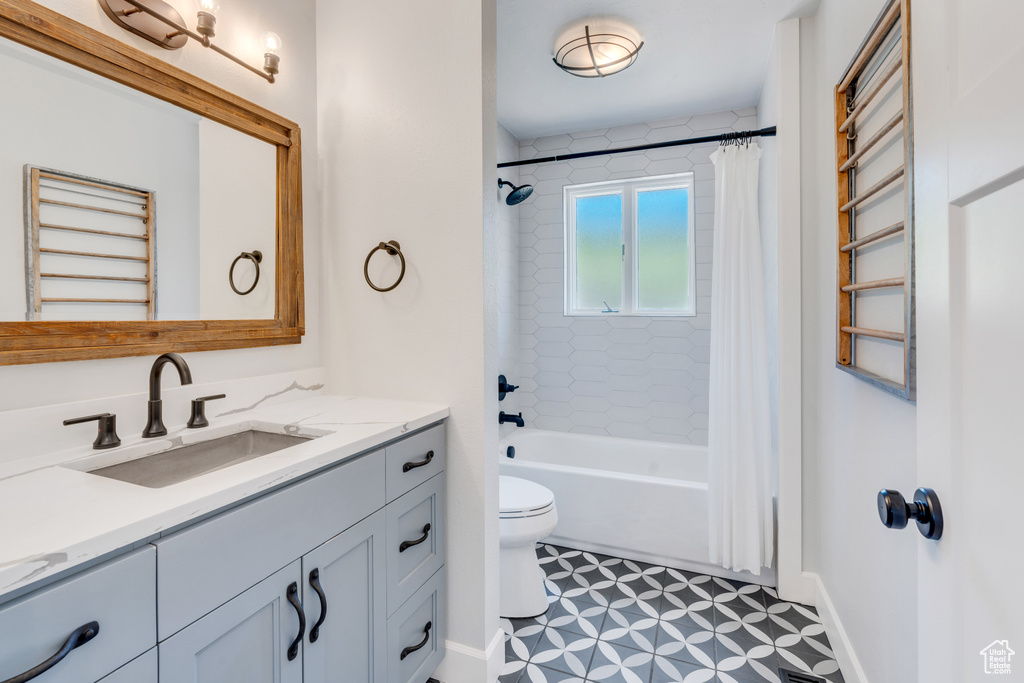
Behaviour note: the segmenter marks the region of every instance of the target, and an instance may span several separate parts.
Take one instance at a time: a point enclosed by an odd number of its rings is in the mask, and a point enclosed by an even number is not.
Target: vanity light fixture
[[[592,32],[590,24],[585,24],[581,27],[563,36],[553,60],[557,66],[567,73],[582,78],[601,78],[621,72],[633,64],[644,44],[619,33],[607,32]]]
[[[279,72],[281,39],[275,34],[268,33],[264,35],[265,50],[263,70],[246,63],[239,58],[215,44],[211,40],[215,35],[216,15],[220,8],[219,0],[196,0],[197,10],[196,31],[189,30],[181,16],[172,6],[162,0],[98,0],[108,17],[123,28],[166,49],[177,50],[184,46],[190,38],[196,41],[265,79],[272,84]]]

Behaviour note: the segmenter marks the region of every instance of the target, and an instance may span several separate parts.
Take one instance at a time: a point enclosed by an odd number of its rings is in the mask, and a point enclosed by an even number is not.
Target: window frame
[[[697,315],[696,306],[695,181],[693,172],[615,180],[564,186],[563,191],[564,227],[564,283],[563,312],[566,317],[623,316],[632,317],[693,317]],[[688,306],[684,308],[656,310],[639,308],[639,281],[638,200],[641,192],[684,188],[689,192],[687,246],[689,259],[688,276]],[[576,258],[576,200],[581,198],[617,195],[622,197],[622,221],[621,230],[623,253],[621,276],[622,288],[620,309],[611,312],[595,309],[581,309],[578,305],[575,283],[577,279]]]

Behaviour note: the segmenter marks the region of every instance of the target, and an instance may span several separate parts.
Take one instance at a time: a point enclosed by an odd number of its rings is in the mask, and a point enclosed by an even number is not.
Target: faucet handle
[[[192,410],[190,419],[187,425],[188,428],[193,429],[201,428],[209,426],[209,422],[205,415],[205,403],[208,401],[217,400],[226,398],[226,394],[215,395],[197,398],[192,401]]]
[[[121,441],[116,432],[116,415],[109,413],[104,413],[91,416],[70,419],[63,421],[64,426],[79,424],[94,421],[98,421],[98,433],[92,447],[97,450],[114,448],[121,445]]]

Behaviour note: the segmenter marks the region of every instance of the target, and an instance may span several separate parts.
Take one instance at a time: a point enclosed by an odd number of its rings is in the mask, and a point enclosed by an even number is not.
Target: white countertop
[[[201,517],[324,468],[448,417],[447,406],[342,396],[317,396],[297,401],[261,407],[220,417],[210,417],[211,427],[198,430],[179,428],[158,439],[124,438],[121,448],[97,452],[87,445],[61,454],[62,463],[0,480],[0,601],[24,592],[32,584],[93,561]],[[285,433],[318,436],[308,442],[157,490],[94,475],[84,471],[230,433],[255,425],[280,428]]]

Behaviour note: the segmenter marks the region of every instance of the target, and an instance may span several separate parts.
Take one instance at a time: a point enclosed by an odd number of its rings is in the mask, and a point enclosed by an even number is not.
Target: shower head
[[[510,206],[514,206],[526,200],[532,193],[534,189],[532,185],[525,184],[517,187],[512,183],[499,178],[498,183],[500,188],[506,185],[513,189],[506,199],[506,204]]]

